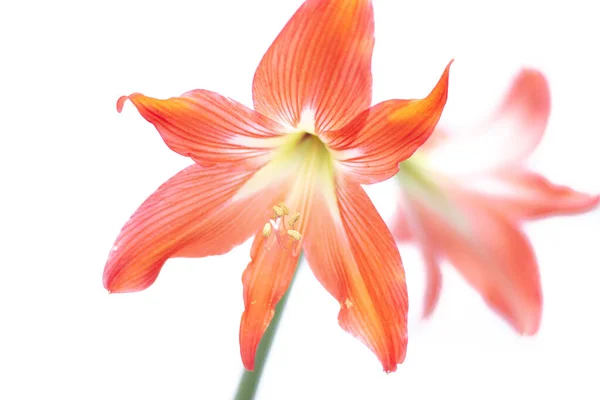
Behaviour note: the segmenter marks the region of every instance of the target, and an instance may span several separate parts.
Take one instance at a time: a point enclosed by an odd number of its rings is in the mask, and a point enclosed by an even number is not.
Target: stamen
[[[283,215],[287,215],[289,214],[289,210],[286,205],[282,202],[281,202],[277,204],[277,207],[281,208],[283,212]]]
[[[292,250],[292,255],[296,256],[301,246],[300,240],[302,239],[302,235],[298,230],[292,229],[287,229],[287,227],[293,228],[299,219],[301,214],[297,212],[292,214],[288,221],[286,221],[286,216],[290,215],[290,210],[282,201],[272,207],[273,216],[263,227],[262,232],[263,238],[272,237],[264,241],[267,251],[270,251],[270,244],[277,243],[283,250]]]
[[[274,217],[274,218],[278,218],[283,216],[284,214],[284,209],[281,207],[277,205],[275,205],[274,207],[273,205]]]
[[[293,227],[294,225],[298,220],[300,216],[301,215],[297,212],[291,217],[288,223],[290,227]]]
[[[298,231],[294,230],[287,230],[287,234],[295,240],[298,241],[301,239],[302,235]]]
[[[272,228],[270,222],[267,222],[264,226],[262,232],[262,233],[264,237],[268,237],[270,234],[272,230]]]

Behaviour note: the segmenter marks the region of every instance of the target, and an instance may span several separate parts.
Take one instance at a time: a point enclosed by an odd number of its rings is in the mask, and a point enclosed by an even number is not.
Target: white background
[[[224,257],[169,261],[155,285],[143,292],[129,295],[107,295],[100,279],[106,257],[119,230],[136,207],[163,181],[191,162],[169,151],[156,132],[129,104],[120,116],[114,108],[118,96],[136,91],[157,97],[170,97],[195,88],[213,89],[251,106],[251,79],[261,56],[301,1],[295,0],[53,1],[5,1],[0,6],[0,244],[0,399],[231,399],[241,372],[237,328],[242,309],[241,274],[249,258],[249,242]],[[600,398],[598,385],[600,278],[600,210],[583,216],[552,219],[526,226],[541,265],[545,302],[542,329],[535,338],[519,338],[447,265],[440,307],[429,322],[419,320],[423,282],[422,266],[414,248],[402,248],[411,298],[410,338],[407,360],[395,373],[386,376],[373,353],[337,326],[338,303],[321,288],[306,265],[301,269],[259,390],[258,399],[467,399]],[[523,65],[540,68],[550,80],[553,110],[546,137],[532,160],[535,168],[560,183],[591,192],[600,193],[598,119],[600,84],[596,38],[600,36],[593,1],[538,2],[530,1],[474,2],[439,0],[374,0],[377,38],[374,60],[374,101],[426,96],[451,57],[456,59],[451,72],[451,96],[442,122],[459,128],[475,122],[497,103],[513,74]],[[394,203],[387,184],[368,189],[385,218],[390,217]]]

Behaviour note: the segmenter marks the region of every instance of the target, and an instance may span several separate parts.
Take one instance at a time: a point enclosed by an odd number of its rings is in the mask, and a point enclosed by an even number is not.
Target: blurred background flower
[[[172,261],[152,288],[138,295],[109,296],[98,282],[112,239],[147,194],[190,162],[168,151],[150,124],[141,129],[136,113],[117,114],[114,109],[115,96],[139,90],[163,98],[195,87],[218,91],[251,106],[250,81],[264,51],[302,0],[272,0],[203,2],[194,0],[154,1],[126,0],[95,3],[60,0],[53,2],[4,2],[0,7],[0,77],[3,144],[0,149],[3,192],[0,223],[4,255],[0,272],[0,368],[3,374],[0,398],[60,398],[229,399],[234,393],[242,367],[239,359],[238,326],[243,307],[241,274],[248,260],[249,241],[223,257]],[[596,210],[585,215],[539,221],[523,227],[537,255],[544,295],[544,316],[537,336],[521,338],[483,303],[477,293],[451,268],[444,269],[444,286],[434,318],[421,322],[425,275],[418,248],[401,245],[411,300],[408,357],[395,374],[385,375],[370,351],[340,329],[335,318],[339,307],[305,266],[301,267],[259,388],[258,399],[344,398],[349,399],[437,398],[448,395],[469,399],[568,397],[598,398],[594,365],[600,354],[600,329],[594,317],[598,303],[600,213]],[[375,0],[376,44],[373,62],[374,102],[396,97],[419,98],[426,95],[441,66],[453,57],[450,100],[441,121],[447,130],[458,133],[497,107],[512,76],[523,66],[543,70],[552,93],[552,114],[543,140],[527,165],[554,182],[588,193],[600,192],[597,123],[600,61],[592,51],[600,34],[592,1],[577,0],[568,4],[510,0],[492,5],[486,2],[425,0],[411,2]],[[396,205],[396,184],[393,180],[365,188],[390,225]]]
[[[538,267],[532,247],[521,227],[523,222],[557,215],[583,213],[596,207],[600,197],[577,192],[565,186],[554,185],[542,176],[530,170],[526,165],[527,159],[542,140],[550,114],[550,94],[547,81],[541,71],[523,68],[515,78],[503,101],[491,116],[462,134],[446,131],[439,124],[429,141],[408,160],[401,164],[397,179],[402,191],[394,219],[392,231],[398,240],[417,241],[426,267],[427,284],[423,316],[429,316],[436,306],[442,285],[441,259],[449,260],[457,270],[480,294],[488,305],[510,323],[517,332],[527,335],[535,334],[539,329],[542,312],[542,292]]]

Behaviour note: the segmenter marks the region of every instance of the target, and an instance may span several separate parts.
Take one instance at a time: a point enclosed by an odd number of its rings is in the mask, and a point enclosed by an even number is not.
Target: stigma
[[[298,251],[300,242],[302,238],[302,234],[295,227],[301,217],[298,212],[290,214],[290,210],[282,201],[272,207],[273,214],[271,219],[265,224],[262,230],[262,234],[265,239],[267,250],[270,250],[271,245],[275,243],[285,250],[292,250],[293,256],[296,256]]]

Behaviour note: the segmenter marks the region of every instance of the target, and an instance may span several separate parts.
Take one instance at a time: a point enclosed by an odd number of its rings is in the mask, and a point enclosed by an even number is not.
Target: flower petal
[[[291,18],[266,53],[259,65],[254,78],[253,93],[255,109],[273,119],[295,128],[300,122],[304,114],[315,121],[315,132],[341,128],[356,115],[371,104],[371,60],[374,43],[374,17],[370,0],[307,0]]]
[[[433,244],[481,295],[488,304],[499,313],[521,334],[535,334],[539,327],[542,308],[542,294],[537,263],[532,249],[528,240],[515,222],[489,204],[487,199],[457,191],[453,193],[456,204],[460,204],[463,215],[468,221],[468,227],[458,227],[447,218],[415,202],[420,209],[419,214]]]
[[[281,183],[275,180],[270,187],[238,201],[232,199],[236,193],[252,175],[252,171],[237,170],[222,166],[207,168],[194,164],[178,173],[165,183],[142,204],[122,229],[110,253],[105,267],[103,279],[105,288],[112,292],[131,292],[145,289],[154,282],[166,260],[172,257],[200,257],[222,254],[251,237],[269,217],[270,208],[279,195]]]
[[[437,146],[428,153],[432,167],[446,172],[469,173],[495,170],[522,162],[537,146],[541,140],[546,128],[550,113],[550,94],[548,82],[541,72],[531,69],[522,69],[514,80],[510,89],[498,109],[481,125],[477,126],[471,131],[461,135],[447,136],[447,140],[440,140]]]
[[[506,213],[520,219],[534,219],[552,216],[574,214],[590,211],[600,203],[600,196],[582,193],[565,186],[553,184],[544,177],[538,174],[522,169],[513,169],[499,172],[493,176],[500,182],[502,190],[494,196],[499,197],[498,204]]]
[[[278,238],[274,231],[265,239],[262,232],[255,237],[252,249],[252,258],[242,277],[244,285],[244,303],[245,307],[240,327],[240,347],[244,366],[251,371],[254,367],[254,358],[257,347],[275,312],[275,307],[289,286],[298,261],[302,240],[294,239],[286,233],[288,229],[293,229],[302,236],[305,232],[308,223],[312,218],[314,192],[323,187],[333,187],[333,180],[330,155],[324,145],[315,135],[300,135],[299,141],[292,139],[295,146],[287,161],[292,179],[287,179],[280,187],[285,189],[285,196],[281,199],[291,213],[277,222],[285,229]],[[299,212],[299,217],[292,223],[291,215]]]
[[[390,230],[392,234],[396,241],[401,242],[406,242],[410,241],[413,237],[408,221],[409,216],[404,208],[404,202],[398,204],[394,213],[392,222],[390,225]]]
[[[245,312],[242,316],[240,328],[240,345],[242,360],[246,369],[253,370],[256,349],[274,314],[276,305],[285,293],[293,276],[298,261],[302,240],[294,240],[283,231],[281,243],[287,248],[283,248],[273,232],[265,239],[261,232],[256,236],[252,247],[251,260],[243,274]],[[290,226],[291,219],[286,217],[281,223],[284,228],[293,229],[304,235],[308,222],[312,220],[313,200],[313,193],[321,187],[332,186],[331,161],[326,149],[319,139],[310,134],[297,146],[293,157],[295,164],[293,181],[289,180],[290,184],[285,196],[281,199],[290,211],[290,216],[294,213],[299,213],[299,218]]]
[[[338,318],[341,327],[365,343],[379,358],[386,372],[395,371],[398,363],[402,363],[405,357],[407,342],[407,322],[408,302],[404,270],[398,250],[390,233],[368,197],[359,184],[337,178],[335,191],[317,193],[310,221],[305,235],[304,248],[308,262],[317,278],[340,304],[341,309]]]
[[[438,302],[442,285],[442,276],[435,247],[428,236],[427,230],[423,227],[423,223],[419,215],[419,211],[420,207],[413,205],[413,200],[408,196],[403,193],[398,198],[397,205],[391,226],[391,232],[395,239],[402,242],[406,242],[411,240],[415,240],[420,249],[426,269],[426,289],[424,299],[423,318],[427,318],[431,316]],[[403,181],[401,176],[398,181]],[[407,183],[404,180],[403,186]]]
[[[156,127],[166,144],[174,151],[182,155],[190,157],[199,164],[210,165],[217,163],[233,163],[248,162],[255,166],[261,165],[268,161],[271,151],[285,140],[280,133],[284,131],[283,127],[264,116],[232,100],[217,93],[204,90],[194,90],[183,95],[165,100],[156,99],[137,93],[121,97],[117,104],[118,112],[122,110],[124,102],[128,99],[134,104],[142,116]]]
[[[439,300],[442,284],[442,275],[438,260],[432,248],[426,244],[422,244],[422,248],[421,248],[426,269],[426,288],[424,300],[423,318],[429,318],[432,314]]]
[[[437,124],[446,103],[448,88],[449,71],[451,60],[435,87],[427,97],[421,100],[391,100],[380,103],[363,112],[339,132],[326,135],[331,139],[328,144],[344,169],[361,183],[374,183],[382,181],[391,177],[398,172],[398,163],[408,158],[427,140]]]
[[[240,328],[240,347],[242,360],[246,369],[254,370],[255,354],[259,343],[274,315],[276,305],[285,293],[293,277],[297,265],[300,251],[294,254],[292,249],[285,249],[281,247],[269,237],[266,238],[259,232],[255,237],[251,252],[251,261],[244,272],[242,279],[244,287],[244,300],[245,310],[242,316]],[[266,239],[271,241],[269,247],[265,243]]]

